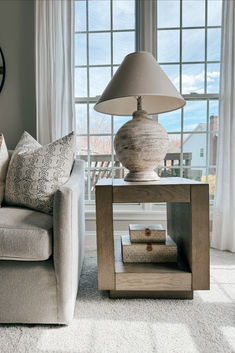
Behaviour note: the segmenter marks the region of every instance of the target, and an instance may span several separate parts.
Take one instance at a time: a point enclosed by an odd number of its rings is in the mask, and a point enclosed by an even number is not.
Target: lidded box
[[[161,224],[144,225],[142,224],[131,224],[130,223],[129,228],[130,241],[134,243],[161,243],[165,243],[166,239],[166,231],[162,226]]]
[[[177,246],[175,242],[167,235],[165,243],[157,243],[159,244],[153,243],[154,244],[146,243],[131,243],[129,235],[121,237],[122,249],[122,254],[123,262],[126,263],[132,262],[135,263],[147,262],[148,263],[158,263],[173,262],[177,262]]]

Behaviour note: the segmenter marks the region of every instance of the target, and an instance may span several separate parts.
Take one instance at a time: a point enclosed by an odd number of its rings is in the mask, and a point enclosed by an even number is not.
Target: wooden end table
[[[155,182],[126,182],[122,179],[101,179],[96,186],[96,214],[97,236],[98,274],[98,286],[100,290],[110,290],[110,297],[146,297],[192,299],[194,290],[208,290],[210,281],[209,266],[209,185],[188,179],[168,177]],[[121,257],[121,245],[119,240],[114,242],[113,225],[113,203],[141,203],[153,202],[167,202],[167,231],[177,244],[178,248],[178,264],[143,264],[135,263],[123,264]]]

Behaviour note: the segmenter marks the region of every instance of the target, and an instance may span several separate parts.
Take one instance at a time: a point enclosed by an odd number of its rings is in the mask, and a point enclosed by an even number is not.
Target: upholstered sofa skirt
[[[57,190],[54,198],[52,254],[48,260],[40,261],[22,261],[0,260],[0,323],[19,323],[68,324],[73,318],[78,286],[84,255],[85,224],[84,213],[84,162],[77,159],[74,163],[70,178],[64,185]]]

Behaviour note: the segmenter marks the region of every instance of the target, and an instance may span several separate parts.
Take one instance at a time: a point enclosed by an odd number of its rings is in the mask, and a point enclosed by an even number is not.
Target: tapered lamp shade
[[[169,140],[166,130],[157,121],[150,118],[147,114],[154,114],[172,111],[185,105],[185,101],[169,79],[151,53],[145,52],[135,52],[126,56],[93,109],[99,112],[112,115],[128,116],[133,114],[133,119],[127,122],[117,131],[114,141],[114,148],[118,159],[124,167],[128,169],[129,173],[125,177],[125,181],[144,181],[159,180],[159,177],[155,171],[157,166],[161,164],[166,154],[168,148]]]
[[[179,108],[185,105],[185,101],[175,87],[171,82],[151,53],[145,52],[135,52],[126,56],[93,109],[99,112],[112,115],[131,115],[136,109],[136,98],[141,95],[142,99],[142,109],[147,111],[150,114],[168,112]]]

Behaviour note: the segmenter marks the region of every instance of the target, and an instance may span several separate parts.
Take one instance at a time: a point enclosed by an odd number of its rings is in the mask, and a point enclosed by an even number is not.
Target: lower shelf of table
[[[138,263],[128,263],[124,264],[122,261],[120,240],[115,240],[115,292],[120,291],[131,291],[132,296],[138,292],[142,291],[143,292],[150,291],[165,292],[192,292],[192,274],[184,264],[168,263],[160,264]],[[162,296],[165,293],[159,293],[159,296]],[[114,291],[111,291],[111,296]]]

